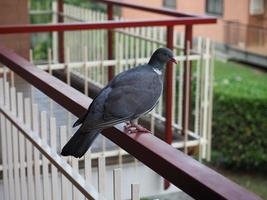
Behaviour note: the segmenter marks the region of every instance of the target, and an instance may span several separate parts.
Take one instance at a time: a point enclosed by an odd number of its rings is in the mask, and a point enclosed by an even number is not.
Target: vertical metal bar
[[[208,113],[209,107],[208,109],[209,103],[209,78],[210,64],[210,59],[209,57],[205,57],[204,62],[204,87],[203,106],[203,137],[206,142],[203,146],[203,158],[207,158],[208,144],[208,129],[209,111]],[[204,56],[209,55],[210,55],[210,40],[208,39],[206,39],[205,46],[205,52]]]
[[[66,77],[66,81],[68,85],[72,85],[71,84],[70,69],[71,70],[69,65],[70,61],[70,49],[68,46],[66,49],[66,54],[65,65]]]
[[[145,39],[142,39],[146,37],[146,29],[147,31],[146,27],[141,27],[140,30],[140,37],[141,35],[140,42],[140,53],[141,51],[140,56],[141,58],[145,58],[145,49],[146,43]]]
[[[29,59],[30,63],[33,63],[34,65],[33,54],[33,50],[31,48],[29,51]]]
[[[212,135],[212,126],[213,102],[213,92],[214,74],[214,43],[211,43],[211,50],[209,54],[211,57],[210,56],[211,62],[210,69],[209,76],[210,74],[209,83],[209,102],[208,125],[208,135],[207,139],[208,143],[207,156],[207,161],[210,161],[211,157],[211,153]]]
[[[32,155],[33,149],[31,142],[28,140],[26,140],[26,150],[27,172],[28,190],[28,199],[31,200],[35,199],[34,196],[34,189],[33,176],[33,172],[32,168],[33,164],[32,160],[33,156]],[[32,121],[30,101],[30,98],[25,98],[24,101],[24,120],[27,127],[31,128]]]
[[[8,83],[5,79],[4,84],[4,92],[5,100],[4,98],[5,105],[8,110],[10,109],[10,96],[9,85],[9,81]]]
[[[70,196],[73,196],[71,195],[70,194],[69,185],[70,185],[67,178],[62,174],[61,175],[61,199],[69,199]],[[61,142],[60,140],[61,150],[66,142],[67,138],[67,127],[65,126],[61,126],[60,129],[60,138]],[[67,162],[67,158],[63,158],[66,162]]]
[[[184,69],[184,77],[183,82],[184,80],[183,95],[183,103],[182,110],[183,108],[182,121],[182,133],[184,136],[186,131],[188,131],[184,128],[186,124],[190,124],[190,114],[191,96],[192,93],[191,88],[191,63],[187,66],[185,60]],[[184,50],[184,54],[185,56],[188,51],[189,50],[187,49],[192,47],[193,32],[192,31],[192,25],[187,25],[185,28],[185,35]],[[186,96],[186,91],[189,90],[189,96]],[[189,82],[187,79],[187,73],[189,73]],[[190,45],[188,47],[188,41]],[[187,115],[188,117],[185,116]]]
[[[88,95],[88,69],[87,65],[88,59],[88,47],[86,46],[84,46],[84,93],[87,97]]]
[[[77,172],[79,175],[79,160],[73,157],[71,159],[71,163],[73,170]],[[72,198],[73,200],[77,200],[80,199],[80,195],[79,190],[74,186],[76,185],[72,185]]]
[[[136,36],[134,41],[135,45],[135,57],[134,55],[135,59],[135,67],[137,64],[137,60],[139,57],[139,48],[140,44],[139,46],[140,42],[140,39],[137,37]],[[135,34],[138,35],[139,35],[140,29],[141,28],[136,27],[135,30]]]
[[[3,106],[4,104],[4,82],[3,78],[0,78],[0,106]]]
[[[178,111],[178,118],[177,122],[182,128],[182,120],[183,116],[182,118],[183,110],[183,86],[184,80],[183,82],[184,67],[184,63],[183,61],[179,61],[179,89],[178,107],[179,108]],[[179,54],[182,58],[183,54],[182,52],[181,52]]]
[[[25,167],[25,140],[24,136],[20,131],[19,134],[19,149],[20,167],[21,185],[21,199],[24,200],[28,199],[27,196],[27,187]],[[23,97],[22,93],[17,93],[18,107],[17,105],[18,111],[18,119],[22,122],[24,121],[23,108]]]
[[[9,187],[9,196],[11,200],[15,199],[15,196],[14,191],[15,193],[14,186],[14,181],[13,164],[13,158],[12,154],[13,154],[12,148],[11,131],[11,122],[8,120],[6,120],[6,128],[7,144],[6,143],[7,148],[7,152],[8,172],[8,177],[9,183],[8,181]]]
[[[62,63],[64,62],[64,33],[65,32],[62,31],[58,32],[58,48],[59,62]],[[58,19],[58,23],[63,23],[64,21],[64,17],[61,15],[59,15],[64,13],[64,0],[58,0],[57,7]]]
[[[190,87],[185,87],[186,89],[184,97],[185,103],[184,105],[185,109],[184,122],[183,126],[184,134],[183,133],[184,139],[184,153],[187,154],[188,152],[187,144],[188,138],[189,123],[190,107]],[[190,64],[189,58],[190,52],[189,53],[190,47],[190,43],[191,42],[187,41],[187,48],[185,65],[185,69],[189,69],[191,67]],[[185,76],[185,80],[184,84],[185,86],[189,86],[190,84],[190,70],[187,70]]]
[[[49,179],[49,175],[48,162],[47,158],[44,156],[42,156],[42,166],[43,184],[43,194],[44,200],[49,199],[51,199],[52,195],[51,194],[51,183]],[[47,116],[45,111],[43,111],[41,112],[40,123],[40,131],[42,140],[46,145],[47,143],[47,123]]]
[[[113,32],[112,30],[108,30],[108,60],[112,60],[113,58],[113,40],[114,40],[113,36]],[[107,8],[108,20],[112,20],[113,18],[113,5],[110,3],[108,3]],[[114,74],[113,66],[108,66],[108,79],[109,81],[113,78]]]
[[[52,60],[52,52],[50,47],[48,50],[48,71],[51,76],[53,72],[52,71],[52,66],[51,68]],[[49,109],[50,115],[53,115],[53,100],[51,99],[49,99]]]
[[[102,156],[98,158],[98,190],[101,197],[101,198],[105,196],[106,186],[105,188],[106,181],[105,183],[106,175],[106,171],[105,164],[106,166],[105,157]]]
[[[4,196],[3,194],[4,199],[9,199],[9,195],[8,180],[8,166],[7,159],[8,161],[7,154],[7,149],[6,144],[7,146],[6,131],[6,120],[4,116],[1,112],[0,115],[1,121],[0,125],[1,135],[2,159],[2,164],[3,168],[2,170],[3,176],[4,192]],[[4,89],[4,80],[2,77],[0,80],[0,105],[3,106],[4,106],[4,94],[5,96]]]
[[[169,144],[173,143],[172,142],[172,117],[173,111],[172,113],[173,101],[172,94],[173,96],[173,88],[172,90],[173,84],[173,80],[172,82],[173,74],[173,65],[172,63],[168,63],[167,65],[166,72],[166,100],[165,104],[166,110],[166,114],[165,133],[165,141]],[[167,47],[172,50],[173,50],[173,41],[174,27],[172,26],[168,26],[167,29]],[[166,179],[164,182],[164,189],[167,189],[170,185],[170,184]]]
[[[139,184],[131,184],[131,200],[139,200],[140,198],[140,189]]]
[[[195,133],[199,135],[200,137],[199,128],[199,123],[200,103],[200,78],[201,74],[200,73],[201,63],[203,58],[202,49],[202,39],[203,38],[199,37],[197,39],[197,52],[201,55],[200,59],[197,60],[196,67],[196,89],[195,106],[195,120],[194,129]]]
[[[12,71],[10,71],[10,77],[11,87],[14,87],[15,84],[14,79],[14,72]]]
[[[178,66],[174,65],[173,72],[173,76],[172,78],[173,84],[172,88],[173,92],[172,97],[173,106],[172,111],[172,124],[175,124],[176,112],[176,88],[177,90],[176,81],[177,67]],[[177,35],[175,32],[173,36],[174,37],[173,40],[173,44],[176,45]],[[173,49],[173,53],[176,57],[177,53],[176,48]]]
[[[53,57],[53,62],[56,63],[58,62],[58,34],[57,32],[53,32],[52,35],[52,41]],[[52,16],[52,24],[56,24],[58,21],[58,15],[56,14],[57,10],[57,2],[53,1],[55,2],[52,2],[52,10],[54,14]]]
[[[21,199],[20,190],[19,171],[19,162],[18,151],[19,153],[18,146],[18,132],[17,128],[13,125],[12,126],[12,138],[11,138],[13,142],[13,152],[14,172],[15,190],[15,199],[18,200],[16,199],[20,200]],[[14,87],[12,87],[11,90],[11,110],[14,116],[15,115],[16,117],[17,110],[16,93],[16,91]]]
[[[2,145],[1,143],[2,151],[2,163],[3,169],[2,171],[3,175],[4,193],[4,199],[9,199],[9,194],[8,181],[8,177],[7,160],[6,143],[6,126],[5,128],[6,123],[5,122],[6,120],[3,114],[1,112],[0,117],[1,123],[0,121],[1,128],[1,139]]]
[[[163,106],[163,96],[162,94],[159,100],[159,101],[157,108],[157,112],[156,110],[157,114],[158,114],[163,117],[163,108],[162,110]],[[160,28],[159,37],[159,41],[163,42],[163,43],[165,42],[164,37],[164,31],[165,31],[164,27],[162,27]]]
[[[122,196],[121,186],[122,188],[121,179],[121,170],[120,168],[118,169],[114,169],[113,172],[113,186],[114,200],[121,200],[122,198],[121,194]]]
[[[53,165],[51,165],[51,169],[52,183],[52,199],[54,200],[59,199],[59,195],[58,190],[59,189],[58,184],[58,172],[57,168]],[[54,117],[50,117],[50,139],[51,147],[56,153],[57,149],[57,135],[56,118]]]
[[[166,72],[166,115],[165,134],[165,139],[168,144],[170,144],[172,141],[172,104],[173,102],[172,103],[173,88],[172,90],[173,84],[173,80],[172,82],[173,74],[173,65],[172,63],[168,63],[167,65]],[[174,27],[172,26],[168,26],[167,29],[167,47],[172,50],[173,48],[173,39]]]
[[[13,164],[13,153],[12,148],[11,129],[11,122],[8,120],[6,120],[6,139],[7,145],[6,143],[7,151],[7,161],[8,179],[9,195],[10,199],[14,199],[14,183]],[[10,86],[9,82],[5,82],[5,105],[9,112],[11,111],[10,98]]]
[[[40,163],[40,153],[38,149],[36,148],[34,148],[34,175],[35,185],[36,199],[41,200],[43,199],[41,181]],[[35,136],[39,138],[40,138],[39,131],[39,119],[38,106],[37,104],[33,104],[32,107],[32,119],[33,117],[32,124],[32,128],[36,135]]]
[[[92,183],[92,170],[91,155],[91,149],[89,149],[86,153],[84,157],[84,163],[85,167],[84,169],[85,177],[85,181],[91,183]]]

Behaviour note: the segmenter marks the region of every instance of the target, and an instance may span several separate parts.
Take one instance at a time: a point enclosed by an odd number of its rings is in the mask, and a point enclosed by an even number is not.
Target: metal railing
[[[230,46],[241,50],[250,53],[259,54],[257,55],[267,56],[267,28],[262,27],[254,25],[248,25],[233,21],[224,21],[224,42],[225,44]]]
[[[151,134],[144,134],[140,133],[132,134],[128,134],[124,132],[123,123],[102,131],[102,134],[125,150],[176,186],[195,198],[200,199],[260,199],[251,193],[212,170],[190,157],[177,150]],[[2,47],[0,49],[0,61],[17,74],[21,75],[24,79],[47,95],[75,115],[79,117],[81,113],[85,112],[91,102],[91,99],[78,92],[74,89],[43,71],[39,69],[24,59],[9,50]],[[5,109],[1,105],[1,113],[11,121],[18,128],[24,133],[26,132],[22,127],[12,116],[8,115]],[[55,164],[62,173],[64,173],[63,169],[60,164],[55,163],[59,158],[55,157],[56,154],[48,155],[44,151],[40,151]],[[74,184],[76,183],[73,179],[74,173],[66,177]],[[33,140],[33,145],[36,145]],[[89,197],[93,194],[90,193]],[[36,147],[40,148],[40,145]]]
[[[112,141],[173,184],[187,193],[191,196],[197,199],[260,199],[251,193],[190,157],[177,150],[151,134],[141,134],[143,133],[128,134],[124,131],[123,124],[120,124],[102,131],[103,135]],[[78,117],[86,111],[92,100],[74,89],[43,71],[37,68],[26,60],[4,47],[0,47],[0,62],[62,106]],[[125,22],[78,23],[74,24],[38,25],[31,25],[0,27],[0,34],[14,33],[37,32],[59,31],[103,29],[110,29],[126,27],[151,26],[167,26],[167,47],[173,49],[173,34],[175,25],[186,25],[185,41],[190,41],[185,43],[185,51],[189,51],[190,45],[192,42],[192,28],[194,24],[213,23],[217,20],[210,18],[181,14],[176,12],[176,18],[161,20],[149,20]],[[166,120],[166,140],[170,143],[172,130],[172,83],[171,79],[167,79]],[[183,128],[185,133],[188,126],[189,119],[190,67],[190,63],[187,61],[185,72],[184,96],[186,97],[184,101],[185,109],[184,107]],[[108,3],[108,18],[112,19],[112,6],[116,5],[165,14],[173,16],[173,11],[152,8],[116,1],[104,0],[101,2]],[[50,158],[47,153],[42,150],[41,145],[34,142],[25,134],[28,139],[57,167],[73,184],[77,184],[74,179],[65,172],[61,165],[56,163],[57,158],[54,154]],[[10,120],[21,132],[27,132],[8,113],[1,104],[1,114]],[[108,49],[109,59],[113,58],[112,46],[113,42],[112,31],[110,31],[109,36]],[[172,66],[168,65],[166,77],[173,77]],[[109,66],[109,79],[113,74],[113,66]],[[87,197],[90,198],[98,198],[91,193]],[[62,38],[59,41],[59,49],[62,44]]]

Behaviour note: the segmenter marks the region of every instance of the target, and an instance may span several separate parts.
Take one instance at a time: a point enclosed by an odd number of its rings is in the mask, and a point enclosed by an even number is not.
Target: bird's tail
[[[81,157],[84,155],[100,132],[99,130],[95,130],[88,132],[83,132],[82,127],[80,127],[63,148],[61,154],[61,155],[65,156],[69,156],[70,155],[76,157],[76,158]]]

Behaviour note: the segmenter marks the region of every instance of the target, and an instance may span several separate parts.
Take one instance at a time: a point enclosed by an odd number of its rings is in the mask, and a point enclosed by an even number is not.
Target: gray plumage
[[[131,121],[152,110],[157,103],[163,88],[163,81],[162,70],[165,64],[170,61],[174,62],[172,51],[166,48],[159,48],[152,55],[148,64],[141,65],[123,72],[114,77],[106,87],[101,90],[99,94],[95,97],[86,114],[75,122],[73,126],[82,125],[63,148],[61,154],[61,155],[66,156],[71,155],[75,157],[79,157],[83,156],[102,129],[109,127],[122,122]]]

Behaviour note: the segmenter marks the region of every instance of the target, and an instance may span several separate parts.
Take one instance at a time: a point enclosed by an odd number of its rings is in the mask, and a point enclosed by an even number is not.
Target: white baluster
[[[33,170],[32,172],[33,166],[33,158],[32,154],[33,150],[33,147],[30,141],[28,140],[26,140],[26,152],[27,168],[28,192],[28,199],[31,200],[35,199],[34,194],[33,174]],[[25,98],[24,102],[25,114],[24,112],[25,118],[25,123],[30,129],[32,126],[32,122],[30,100],[29,98]]]
[[[114,169],[113,172],[113,185],[114,191],[113,189],[114,196],[114,200],[121,200],[122,198],[122,193],[121,188],[122,190],[121,175],[121,169]]]
[[[52,182],[52,199],[55,200],[59,199],[59,195],[58,192],[59,188],[58,183],[58,173],[57,168],[53,165],[51,166]],[[57,150],[57,136],[56,125],[56,121],[55,117],[51,117],[50,120],[50,135],[51,147],[55,152],[56,154]]]
[[[25,164],[25,139],[24,135],[20,132],[19,133],[19,152],[20,162],[20,166],[21,186],[21,191],[22,195],[21,198],[22,200],[26,200],[28,199],[27,194],[27,185],[26,181]],[[17,107],[18,109],[18,119],[22,122],[24,121],[24,117],[23,102],[23,97],[22,93],[17,93],[17,97],[18,103]]]

